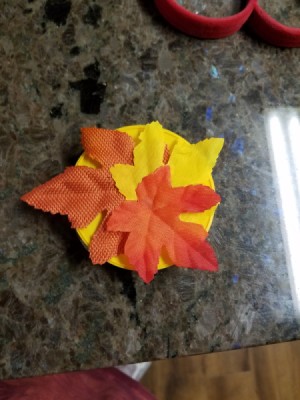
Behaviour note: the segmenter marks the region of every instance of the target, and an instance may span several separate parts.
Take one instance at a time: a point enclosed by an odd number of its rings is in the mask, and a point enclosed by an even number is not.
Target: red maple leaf
[[[119,232],[107,232],[104,227],[105,221],[112,210],[124,201],[124,197],[117,189],[108,168],[115,162],[125,162],[129,164],[133,162],[133,154],[134,142],[127,134],[117,131],[94,128],[82,128],[82,141],[86,154],[102,165],[102,169],[97,169],[81,166],[67,168],[64,172],[22,196],[21,200],[36,208],[56,214],[57,213],[68,216],[73,228],[82,228],[86,226],[100,213],[105,212],[106,216],[94,235],[90,245],[90,255],[93,263],[102,264],[117,254],[122,253],[124,241],[126,234]],[[115,145],[115,154],[113,150]]]
[[[201,225],[197,224],[184,222],[179,219],[179,214],[187,212],[203,212],[220,202],[220,196],[214,192],[211,188],[201,185],[173,188],[171,187],[170,166],[163,166],[143,179],[136,189],[138,201],[125,201],[113,211],[107,222],[107,229],[116,232],[129,232],[124,248],[124,252],[130,262],[136,269],[141,278],[147,283],[151,281],[157,271],[157,267],[162,248],[165,247],[173,263],[179,266],[213,271],[217,270],[217,260],[213,250],[205,240],[207,233]]]

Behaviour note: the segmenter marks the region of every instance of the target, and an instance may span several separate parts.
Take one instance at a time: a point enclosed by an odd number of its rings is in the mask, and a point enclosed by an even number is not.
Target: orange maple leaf
[[[56,214],[67,215],[73,228],[82,228],[86,226],[100,213],[105,212],[106,216],[94,235],[90,245],[90,256],[94,264],[102,264],[117,254],[122,253],[124,241],[126,234],[119,232],[106,232],[105,227],[105,222],[111,211],[124,201],[124,197],[117,189],[108,168],[115,162],[125,162],[129,164],[133,163],[133,154],[134,142],[126,133],[98,128],[82,128],[82,142],[87,155],[102,165],[101,170],[82,166],[68,167],[64,172],[45,183],[35,188],[30,192],[22,196],[21,200],[36,208]]]
[[[82,145],[89,157],[100,163],[103,167],[108,169],[115,164],[133,164],[133,155],[134,141],[128,134],[115,130],[104,129],[104,128],[89,127],[87,128],[81,128],[81,139]]]
[[[57,213],[67,216],[73,228],[81,228],[86,226],[101,212],[106,212],[106,216],[94,235],[90,245],[90,255],[91,259],[94,264],[103,264],[112,257],[123,252],[124,240],[125,234],[121,232],[109,232],[104,229],[105,220],[113,209],[123,202],[125,198],[116,188],[110,173],[104,169],[97,169],[81,166],[79,167],[69,167],[62,173],[45,183],[35,188],[30,192],[22,196],[21,199],[33,207],[56,214]]]
[[[151,174],[145,177],[136,189],[138,201],[125,201],[113,211],[107,222],[107,229],[112,231],[129,232],[124,248],[124,252],[130,262],[135,268],[142,279],[147,283],[151,281],[157,271],[157,267],[162,248],[165,247],[173,263],[179,266],[213,271],[217,270],[217,260],[213,250],[205,240],[207,233],[201,225],[180,221],[179,214],[186,212],[203,212],[220,202],[220,196],[210,188],[202,185],[198,185],[174,188],[171,187],[170,166],[162,166]]]
[[[102,211],[112,209],[114,205],[124,200],[124,196],[119,193],[116,189],[110,174],[107,170],[101,169],[97,169],[82,166],[78,167],[69,167],[62,173],[43,184],[35,188],[30,192],[22,196],[21,199],[33,207],[56,214],[67,215],[70,222],[73,228],[82,228],[86,226]]]

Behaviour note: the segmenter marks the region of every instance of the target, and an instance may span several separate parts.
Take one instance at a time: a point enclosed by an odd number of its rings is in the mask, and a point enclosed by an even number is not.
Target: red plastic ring
[[[256,3],[253,12],[248,21],[248,25],[252,32],[265,41],[270,44],[275,46],[282,47],[300,47],[300,28],[289,27],[280,23],[273,18],[264,10]]]
[[[217,39],[226,37],[232,35],[240,29],[248,19],[252,12],[256,4],[257,0],[247,0],[247,5],[243,10],[236,14],[228,17],[220,18],[211,18],[196,14],[186,9],[174,0],[155,0],[156,6],[165,19],[176,28],[189,35],[204,39]]]

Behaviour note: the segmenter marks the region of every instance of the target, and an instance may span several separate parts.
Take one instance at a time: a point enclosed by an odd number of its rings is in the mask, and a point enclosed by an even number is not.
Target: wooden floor
[[[285,343],[241,350],[160,361],[154,362],[142,380],[142,384],[148,388],[159,400],[300,400],[300,340],[289,343]]]

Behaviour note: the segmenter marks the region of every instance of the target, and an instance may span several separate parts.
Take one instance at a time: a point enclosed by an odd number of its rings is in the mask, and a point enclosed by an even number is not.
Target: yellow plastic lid
[[[89,247],[92,238],[102,220],[102,215],[101,213],[86,227],[81,229],[77,229],[77,232],[81,240],[86,247]],[[196,222],[202,225],[207,232],[210,229],[217,206],[216,206],[204,212],[197,214],[197,221]],[[181,141],[187,143],[189,143],[186,140],[174,132],[164,129],[163,132],[165,142],[171,152],[175,144]],[[128,134],[137,142],[140,133],[144,130],[145,126],[143,125],[136,125],[132,126],[128,126],[119,128],[117,130]],[[125,255],[118,255],[110,259],[109,263],[118,267],[132,270],[136,269],[130,265]],[[92,161],[84,152],[77,161],[76,166],[85,166],[93,168],[97,168],[97,164]],[[172,262],[164,249],[159,259],[158,269],[163,269],[172,265]],[[204,184],[215,190],[214,182],[211,175],[210,175]],[[179,218],[185,221],[189,221],[188,214],[182,214]],[[193,222],[195,222],[195,213],[193,214]]]

